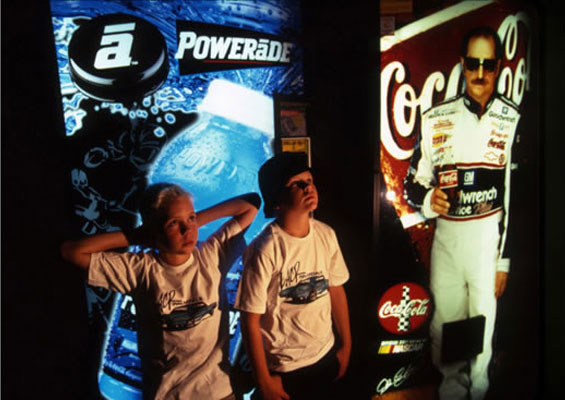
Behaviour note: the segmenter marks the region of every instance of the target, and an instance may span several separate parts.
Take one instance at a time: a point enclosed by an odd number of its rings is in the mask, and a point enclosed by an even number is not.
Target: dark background
[[[82,276],[59,258],[58,247],[71,230],[67,225],[69,209],[65,193],[68,179],[65,175],[64,130],[48,2],[26,1],[2,2],[2,126],[2,228],[1,232],[2,332],[1,394],[7,399],[48,398],[70,399],[85,398],[88,338],[86,306]],[[319,0],[306,0],[303,15],[304,32],[306,96],[310,103],[309,126],[313,143],[313,163],[321,197],[318,218],[327,222],[338,232],[344,255],[352,272],[348,290],[356,348],[347,382],[358,388],[366,361],[363,356],[367,339],[367,299],[374,293],[376,270],[382,261],[374,254],[373,219],[376,135],[378,128],[378,2],[349,2],[345,5]],[[525,198],[521,211],[528,224],[520,227],[531,249],[542,249],[532,256],[533,279],[510,287],[517,299],[513,313],[521,322],[511,319],[514,331],[505,333],[513,362],[502,373],[505,389],[498,398],[526,387],[527,398],[559,398],[565,377],[562,310],[565,261],[562,248],[563,235],[564,173],[561,150],[565,148],[561,106],[565,92],[563,73],[564,10],[562,5],[546,0],[539,3],[539,112],[540,116],[538,185],[543,189],[536,193],[523,189]],[[504,305],[512,310],[513,303]]]

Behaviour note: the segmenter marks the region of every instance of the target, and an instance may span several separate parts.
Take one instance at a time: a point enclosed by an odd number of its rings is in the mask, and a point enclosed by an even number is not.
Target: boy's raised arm
[[[95,235],[76,240],[65,241],[61,246],[61,254],[64,259],[74,264],[83,269],[88,269],[90,262],[91,254],[94,253],[127,246],[130,244],[124,233],[120,231]]]
[[[208,208],[197,212],[197,221],[199,227],[217,219],[231,216],[236,219],[242,230],[245,230],[253,221],[261,204],[261,199],[257,193],[249,193],[226,200]]]

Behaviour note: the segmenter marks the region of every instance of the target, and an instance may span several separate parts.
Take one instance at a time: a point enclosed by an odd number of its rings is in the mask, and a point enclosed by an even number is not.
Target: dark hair
[[[500,38],[495,30],[487,26],[480,26],[472,29],[466,33],[463,39],[461,50],[461,57],[466,57],[470,40],[477,37],[492,38],[495,44],[495,55],[496,59],[502,59],[503,54],[502,45]]]
[[[176,184],[165,182],[164,182],[151,185],[144,191],[139,200],[139,205],[138,209],[141,215],[143,223],[147,225],[153,225],[159,221],[167,204],[173,199],[180,196],[187,195],[192,199],[191,194],[178,185]]]
[[[299,153],[283,152],[276,155],[264,163],[260,169],[258,175],[259,185],[264,203],[264,213],[267,218],[275,217],[275,208],[278,204],[280,197],[285,186],[290,178],[304,171],[310,171],[306,153]]]

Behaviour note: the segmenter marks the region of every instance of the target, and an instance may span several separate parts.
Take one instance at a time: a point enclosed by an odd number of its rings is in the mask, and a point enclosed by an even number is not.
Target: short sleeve
[[[92,254],[88,271],[88,283],[93,286],[101,287],[126,294],[133,292],[138,285],[145,265],[147,264],[145,258],[148,257],[145,253],[134,253],[101,252]]]
[[[329,279],[329,286],[338,286],[342,285],[349,280],[349,272],[344,259],[334,230],[330,228],[330,250],[331,248],[330,257],[330,263],[328,267]]]
[[[272,253],[258,248],[257,242],[253,242],[245,251],[243,255],[243,263],[244,267],[242,276],[239,285],[234,307],[241,311],[250,312],[258,314],[264,314],[266,310],[268,295],[268,289],[271,282],[275,264]]]
[[[242,252],[245,247],[245,240],[243,236],[241,228],[236,220],[232,218],[224,224],[214,233],[200,245],[200,251],[205,263],[206,267],[211,267],[216,268],[219,266],[222,271],[228,269]]]

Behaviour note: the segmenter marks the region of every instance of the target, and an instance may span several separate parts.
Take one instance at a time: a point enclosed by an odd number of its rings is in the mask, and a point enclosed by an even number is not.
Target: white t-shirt
[[[343,285],[350,277],[333,228],[323,223],[311,218],[309,234],[301,239],[287,234],[276,222],[269,224],[248,247],[243,255],[244,269],[234,307],[242,311],[261,314],[260,323],[269,370],[286,372],[314,364],[330,350],[334,343],[332,328],[331,305],[328,287]]]
[[[220,301],[221,265],[228,265],[236,247],[242,244],[243,238],[239,224],[232,219],[206,240],[195,248],[189,259],[184,264],[177,266],[168,265],[154,252],[125,253],[105,252],[92,254],[88,279],[89,284],[131,295],[135,302],[138,327],[138,345],[144,371],[144,397],[155,392],[155,399],[174,398],[222,399],[232,393],[228,372],[229,362],[227,358],[228,312]]]

